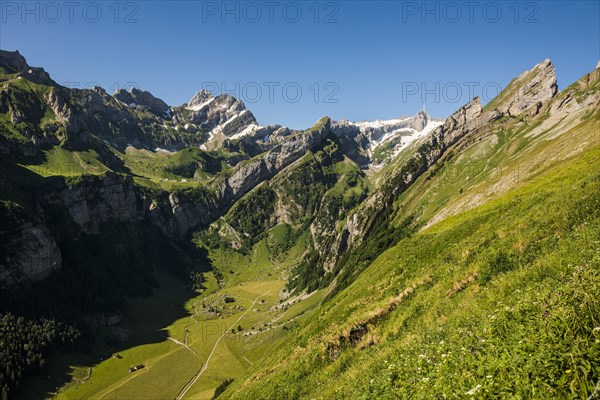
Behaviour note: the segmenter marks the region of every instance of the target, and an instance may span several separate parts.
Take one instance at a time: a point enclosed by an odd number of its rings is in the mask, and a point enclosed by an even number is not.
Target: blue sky
[[[57,82],[79,87],[96,83],[112,92],[115,88],[133,85],[151,92],[173,106],[189,100],[201,88],[224,90],[243,99],[261,124],[281,124],[296,128],[306,128],[323,115],[354,120],[391,118],[416,113],[424,100],[426,109],[433,117],[445,117],[471,99],[471,95],[483,95],[483,101],[489,100],[514,77],[546,58],[551,58],[557,69],[559,88],[563,88],[594,68],[600,58],[600,10],[598,1],[453,2],[391,1],[387,2],[339,1],[256,2],[144,1],[77,1],[68,7],[63,1],[46,2],[1,1],[0,49],[21,51],[31,65],[44,67]]]

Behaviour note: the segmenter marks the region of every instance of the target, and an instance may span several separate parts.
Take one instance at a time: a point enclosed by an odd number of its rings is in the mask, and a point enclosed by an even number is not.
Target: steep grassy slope
[[[295,335],[245,377],[233,383],[222,396],[226,398],[354,398],[588,398],[597,388],[600,375],[600,173],[600,116],[597,111],[600,70],[596,70],[529,114],[494,119],[449,147],[436,163],[391,202],[389,211],[374,221],[369,238],[342,261],[346,267],[334,282],[345,289],[332,292],[319,310]],[[376,176],[377,190],[385,190],[395,172],[391,166]],[[407,149],[395,162],[398,169],[422,148],[421,144]],[[375,259],[391,242],[392,247]],[[502,107],[502,96],[496,105]]]
[[[294,340],[282,346],[244,381],[234,382],[223,398],[391,398],[507,398],[584,398],[591,394],[600,376],[600,215],[599,148],[592,148],[539,174],[534,181],[526,182],[486,204],[447,219],[398,244],[378,258],[354,283],[323,306],[309,322],[294,335]]]

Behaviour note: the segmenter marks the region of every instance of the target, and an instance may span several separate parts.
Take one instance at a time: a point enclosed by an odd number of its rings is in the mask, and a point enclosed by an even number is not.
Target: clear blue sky
[[[80,1],[71,9],[62,2],[37,2],[5,1],[0,2],[0,49],[21,51],[31,65],[44,67],[58,83],[79,82],[80,86],[94,82],[110,91],[131,82],[176,106],[186,102],[201,88],[222,85],[243,99],[261,124],[281,124],[296,128],[306,128],[323,115],[354,120],[391,118],[414,113],[419,110],[424,96],[427,111],[435,117],[445,117],[469,100],[470,94],[481,95],[487,100],[514,77],[546,58],[551,58],[557,69],[559,87],[563,88],[594,68],[600,58],[600,10],[598,1],[475,2],[472,9],[463,0],[454,2],[361,1],[313,2],[227,2],[225,11],[222,2],[160,1],[115,2],[111,1]]]

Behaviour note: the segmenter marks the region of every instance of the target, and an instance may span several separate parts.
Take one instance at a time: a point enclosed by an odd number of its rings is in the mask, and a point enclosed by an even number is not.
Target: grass
[[[23,164],[23,166],[35,173],[43,177],[54,176],[59,176],[72,177],[86,175],[100,175],[110,170],[99,160],[99,156],[94,150],[80,151],[72,151],[59,147],[54,148],[42,151],[44,162],[37,164]]]
[[[241,154],[230,153],[222,150],[207,152],[194,147],[184,149],[173,153],[157,152],[129,147],[124,154],[113,149],[114,153],[124,161],[126,167],[130,169],[134,174],[147,178],[162,185],[173,183],[181,183],[185,180],[189,183],[207,183],[213,179],[217,173],[231,169],[231,164],[235,164],[237,158],[241,158]]]
[[[600,325],[600,248],[600,197],[600,178],[597,174],[597,152],[591,150],[546,172],[537,179],[477,208],[455,215],[413,237],[402,241],[379,257],[352,285],[320,308],[290,342],[281,345],[265,363],[266,367],[245,381],[235,381],[222,398],[383,398],[507,398],[587,398],[600,376],[600,337],[597,332]],[[511,262],[500,269],[496,261],[500,252]],[[357,327],[366,327],[366,333],[350,341],[350,332],[362,332]]]
[[[447,157],[437,164],[431,172],[425,174],[417,180],[411,189],[403,194],[397,201],[395,207],[399,210],[420,210],[419,219],[424,222],[437,221],[448,215],[463,211],[483,203],[517,186],[535,180],[539,175],[564,161],[565,155],[578,153],[584,149],[593,149],[600,144],[600,137],[593,135],[600,123],[600,114],[582,122],[553,140],[537,140],[528,136],[535,125],[505,130],[498,130],[461,153],[460,156]],[[406,214],[401,211],[396,216],[396,224],[401,223]]]

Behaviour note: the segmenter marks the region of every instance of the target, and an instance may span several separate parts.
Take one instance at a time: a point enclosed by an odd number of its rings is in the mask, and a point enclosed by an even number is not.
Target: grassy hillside
[[[385,219],[377,220],[369,239],[340,261],[345,267],[334,283],[344,290],[331,292],[316,314],[290,339],[226,390],[222,398],[356,399],[365,398],[585,398],[597,392],[600,375],[600,172],[600,115],[589,108],[577,107],[568,112],[550,113],[550,108],[571,95],[583,102],[596,92],[597,70],[561,94],[534,118],[508,117],[494,121],[449,148],[439,161],[394,201]],[[406,163],[415,151],[414,145],[405,150],[392,164],[373,177],[378,188],[392,170]]]
[[[350,286],[323,306],[299,332],[256,368],[246,381],[233,382],[222,398],[323,398],[497,398],[585,398],[591,394],[600,376],[600,178],[598,172],[599,149],[594,148],[543,173],[533,182],[529,182],[484,205],[456,215],[398,244],[383,254]]]

